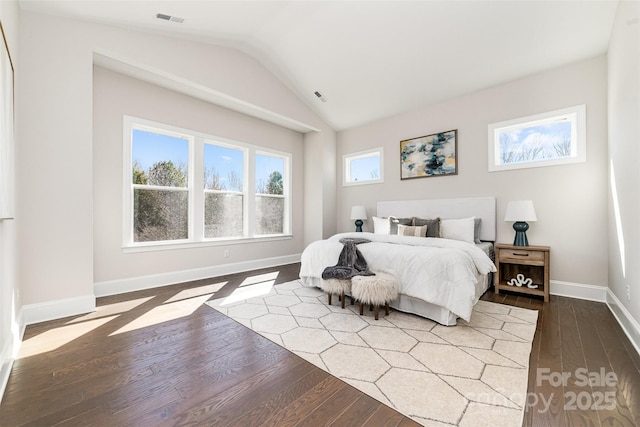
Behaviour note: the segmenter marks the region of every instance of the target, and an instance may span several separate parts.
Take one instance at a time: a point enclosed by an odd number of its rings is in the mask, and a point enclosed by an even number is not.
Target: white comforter
[[[473,244],[455,240],[367,233],[340,233],[326,240],[314,241],[302,253],[300,277],[304,280],[308,278],[319,278],[326,267],[336,265],[343,246],[338,240],[347,237],[368,239],[372,242],[357,245],[367,262],[371,270],[389,270],[394,273],[400,284],[399,292],[445,308],[469,322],[472,309],[478,298],[476,287],[478,274],[485,274],[496,271],[495,266],[488,256],[479,248]]]

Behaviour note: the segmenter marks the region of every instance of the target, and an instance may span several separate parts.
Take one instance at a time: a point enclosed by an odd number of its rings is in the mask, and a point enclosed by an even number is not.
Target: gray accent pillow
[[[474,218],[474,240],[476,244],[481,243],[480,236],[481,222],[482,218],[476,218],[478,217]]]
[[[418,226],[427,225],[427,232],[426,237],[433,237],[440,238],[440,218],[430,218],[432,219],[413,217],[413,225]]]
[[[412,224],[413,226],[413,218],[398,218],[391,216],[389,217],[390,225],[390,234],[393,235],[397,235],[398,233],[398,224],[411,226]]]

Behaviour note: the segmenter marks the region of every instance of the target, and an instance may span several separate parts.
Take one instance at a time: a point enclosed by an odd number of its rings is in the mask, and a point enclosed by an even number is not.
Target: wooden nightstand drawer
[[[523,261],[540,261],[544,262],[545,256],[544,252],[540,251],[523,249],[502,249],[500,252],[500,260],[503,262],[507,262],[510,260],[514,260],[518,262]]]

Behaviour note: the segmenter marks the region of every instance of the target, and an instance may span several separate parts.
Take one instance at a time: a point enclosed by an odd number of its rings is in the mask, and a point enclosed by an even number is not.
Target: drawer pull
[[[529,256],[529,253],[521,253],[513,252],[513,255],[516,256]]]

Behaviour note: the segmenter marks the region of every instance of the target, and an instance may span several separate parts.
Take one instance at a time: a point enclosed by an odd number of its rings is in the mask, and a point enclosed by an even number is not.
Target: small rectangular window
[[[489,149],[489,171],[496,171],[556,165],[582,162],[586,161],[586,155],[585,104],[565,109],[491,124],[488,127]]]
[[[384,182],[383,177],[383,148],[376,149],[359,152],[343,156],[343,186],[353,185],[371,184]]]

